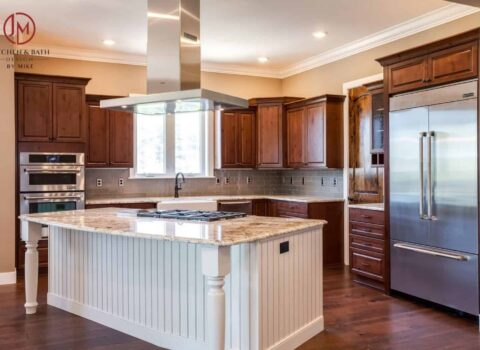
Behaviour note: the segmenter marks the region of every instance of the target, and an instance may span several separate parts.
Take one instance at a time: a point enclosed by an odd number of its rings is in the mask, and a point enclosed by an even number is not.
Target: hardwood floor
[[[383,295],[379,292],[353,283],[347,269],[337,268],[330,268],[325,271],[324,298],[325,323],[327,329],[300,347],[299,350],[337,349],[480,349],[480,337],[476,320],[459,316],[452,312],[436,309],[428,305],[401,297],[395,298]],[[0,286],[0,349],[131,349],[158,349],[152,345],[55,308],[46,305],[47,275],[41,275],[39,281],[39,299],[40,305],[36,315],[25,316],[23,307],[24,299],[23,282],[13,285]]]

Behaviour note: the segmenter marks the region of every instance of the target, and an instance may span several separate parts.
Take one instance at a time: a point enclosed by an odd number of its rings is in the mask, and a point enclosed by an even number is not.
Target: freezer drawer
[[[478,284],[478,255],[443,250],[391,240],[391,288],[395,290],[459,310],[475,315],[479,315]]]

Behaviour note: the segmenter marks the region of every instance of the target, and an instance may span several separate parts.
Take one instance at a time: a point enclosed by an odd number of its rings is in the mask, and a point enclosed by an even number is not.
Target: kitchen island
[[[36,249],[43,225],[48,225],[49,241],[48,304],[81,316],[162,347],[173,349],[293,349],[323,330],[322,230],[325,221],[251,216],[210,223],[137,217],[135,210],[107,208],[51,213],[22,215],[22,238],[26,243],[25,270],[26,314],[35,314],[37,306],[38,254]]]

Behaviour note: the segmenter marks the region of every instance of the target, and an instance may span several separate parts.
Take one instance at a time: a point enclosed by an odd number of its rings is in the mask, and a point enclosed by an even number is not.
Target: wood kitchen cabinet
[[[226,111],[222,113],[221,120],[221,168],[254,168],[256,165],[256,121],[255,110],[239,110],[237,111]]]
[[[478,29],[426,45],[389,56],[377,60],[385,67],[385,76],[387,77],[389,94],[393,94],[420,89],[441,84],[449,83],[478,77],[478,72],[479,58],[478,54],[479,38],[479,30]]]
[[[113,167],[126,168],[133,167],[133,115],[128,112],[101,109],[98,105],[101,99],[113,98],[110,96],[92,96],[87,96],[88,124],[88,136],[86,162],[87,167],[95,167],[99,168],[106,167]]]
[[[343,225],[344,215],[344,205],[343,201],[323,202],[310,203],[280,200],[268,200],[268,216],[276,217],[291,218],[316,219],[326,220],[328,222],[323,229],[323,258],[324,265],[343,265],[344,235]]]
[[[257,168],[280,168],[284,167],[285,127],[285,104],[294,101],[300,100],[300,98],[292,97],[281,97],[277,98],[258,98],[249,100],[250,105],[257,108]]]
[[[21,142],[30,142],[81,143],[85,142],[87,130],[85,103],[85,87],[90,79],[86,78],[79,78],[39,75],[33,74],[15,73],[16,85],[16,97],[18,128],[17,140]]]
[[[378,289],[387,290],[386,257],[386,238],[384,222],[385,220],[383,211],[379,211],[366,209],[350,208],[349,213],[350,226],[349,230],[350,234],[350,266],[355,282],[369,286]]]
[[[287,104],[286,107],[286,163],[287,167],[296,168],[315,168],[320,167],[339,168],[343,167],[343,103],[346,96],[332,95],[325,95],[317,97]]]

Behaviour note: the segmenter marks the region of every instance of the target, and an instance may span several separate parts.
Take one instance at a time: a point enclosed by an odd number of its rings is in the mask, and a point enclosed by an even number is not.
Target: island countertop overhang
[[[321,227],[328,222],[321,220],[249,216],[241,218],[211,222],[205,222],[136,217],[136,209],[103,208],[70,211],[21,215],[19,218],[24,222],[29,222],[68,229],[136,238],[146,238],[162,240],[178,241],[219,246],[229,246],[244,243],[253,242],[283,235],[298,233]]]

